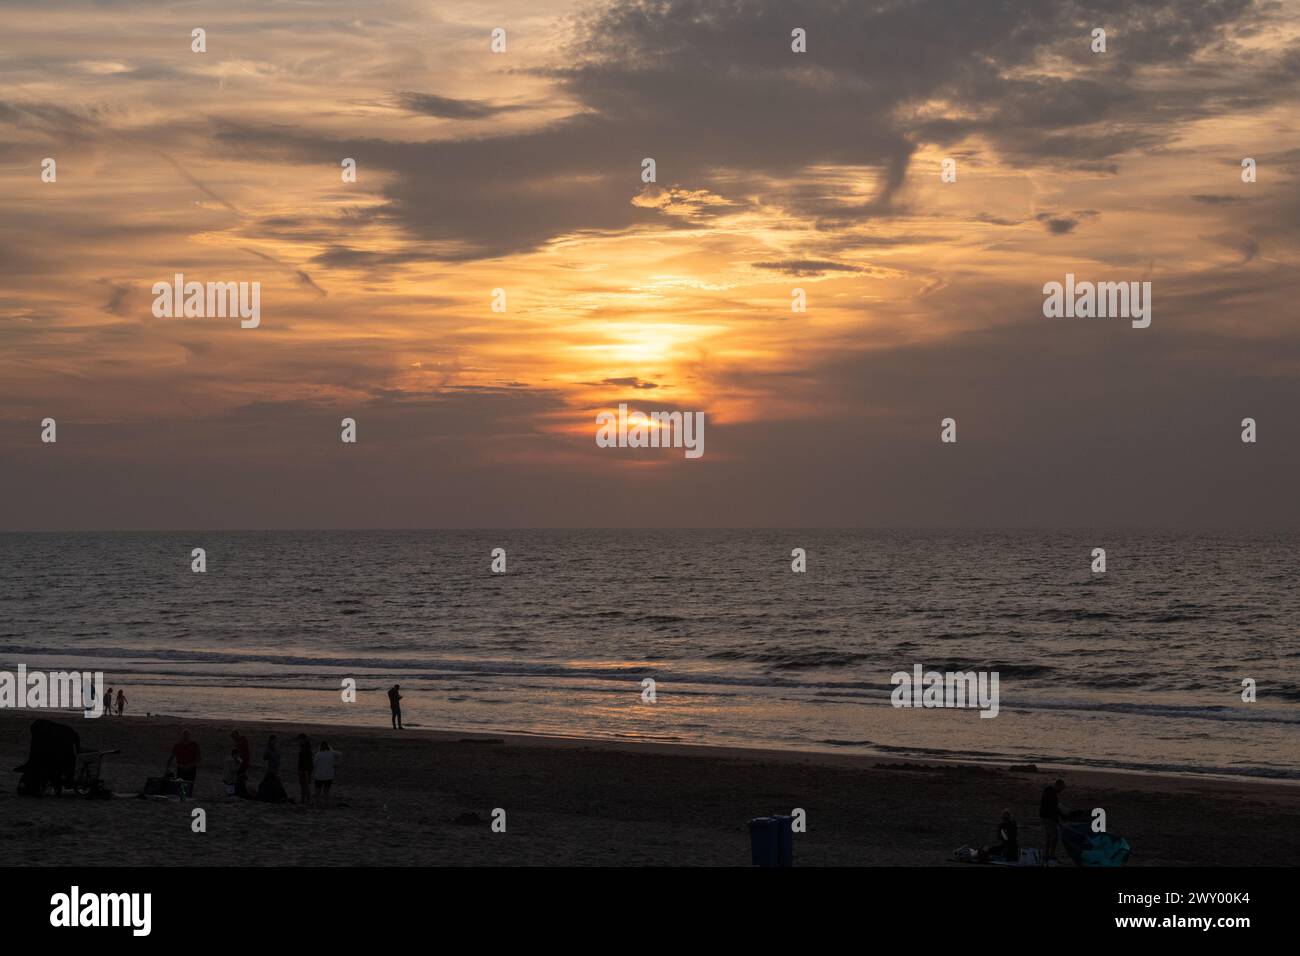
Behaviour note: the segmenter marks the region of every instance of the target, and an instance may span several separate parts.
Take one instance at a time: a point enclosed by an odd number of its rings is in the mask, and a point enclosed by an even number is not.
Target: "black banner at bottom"
[[[521,940],[569,926],[585,934],[597,929],[650,932],[688,917],[722,938],[824,933],[826,920],[850,922],[864,939],[901,930],[970,939],[1035,940],[1038,933],[1186,939],[1193,935],[1227,943],[1255,930],[1283,931],[1291,922],[1282,913],[1294,869],[1099,869],[954,866],[941,868],[794,869],[785,873],[732,869],[463,869],[37,868],[4,870],[1,911],[9,940],[78,933],[79,941],[197,942],[210,932],[248,941],[380,943],[376,935],[443,933],[448,926],[476,927],[496,940],[518,933]]]

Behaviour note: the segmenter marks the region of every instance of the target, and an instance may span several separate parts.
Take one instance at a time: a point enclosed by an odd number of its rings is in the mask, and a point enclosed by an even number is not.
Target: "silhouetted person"
[[[250,746],[246,737],[241,734],[236,730],[232,730],[231,737],[235,749],[239,755],[241,763],[240,771],[246,775],[250,769],[251,759]]]
[[[123,690],[119,689],[117,692],[116,703],[117,716],[122,716],[127,702],[127,698]]]
[[[299,746],[297,763],[298,779],[302,804],[310,804],[310,789],[313,775],[314,759],[309,738],[304,734],[300,733],[297,738]]]
[[[281,766],[281,755],[278,747],[276,735],[273,734],[269,736],[267,744],[262,757],[266,765],[267,772],[279,775]]]
[[[997,843],[991,848],[989,852],[1000,856],[1008,862],[1016,862],[1019,857],[1018,832],[1018,825],[1009,810],[1004,810],[997,828]]]
[[[402,696],[399,692],[399,685],[396,684],[387,692],[390,703],[392,722],[393,729],[403,729],[400,702]]]
[[[242,758],[237,748],[232,748],[229,754],[223,776],[223,782],[228,796],[235,795],[237,791],[237,785],[242,778],[246,782],[246,773],[243,769]]]
[[[232,748],[227,772],[229,792],[236,797],[246,799],[256,799],[256,793],[249,787],[248,776],[248,768],[243,756],[237,748]]]
[[[279,803],[288,802],[289,798],[280,779],[281,756],[278,748],[276,735],[270,735],[266,748],[263,754],[263,759],[266,764],[266,773],[257,788],[256,799],[260,801]]]
[[[1044,831],[1044,863],[1055,860],[1061,815],[1059,795],[1065,788],[1065,782],[1058,778],[1055,783],[1044,788],[1040,802],[1039,815]]]
[[[113,713],[113,705],[114,692],[112,687],[108,687],[104,699],[104,713],[111,717]]]
[[[169,766],[174,760],[176,767],[176,773],[178,778],[190,784],[189,791],[192,795],[198,767],[200,760],[200,748],[197,742],[192,740],[188,730],[184,730],[179,741],[174,746],[168,761]]]
[[[330,789],[335,778],[335,765],[339,754],[331,749],[327,741],[322,741],[319,750],[315,755],[314,764],[315,788],[324,806],[329,806],[330,794]]]

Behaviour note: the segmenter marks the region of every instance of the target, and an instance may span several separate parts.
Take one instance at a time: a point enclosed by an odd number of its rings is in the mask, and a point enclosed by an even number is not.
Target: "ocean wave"
[[[1038,619],[1053,623],[1069,623],[1081,621],[1101,621],[1114,620],[1126,616],[1111,612],[1087,609],[1050,609],[1042,612],[1038,615]]]

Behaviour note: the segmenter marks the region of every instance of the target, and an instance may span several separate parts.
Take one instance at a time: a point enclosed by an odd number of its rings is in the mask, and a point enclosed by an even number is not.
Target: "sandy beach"
[[[1020,822],[1022,844],[1036,846],[1038,793],[1056,771],[1013,771],[1005,766],[905,764],[859,756],[739,750],[505,735],[472,737],[426,730],[190,721],[164,717],[91,720],[58,716],[81,733],[82,746],[123,751],[105,760],[104,775],[117,796],[111,800],[17,797],[15,773],[0,791],[0,824],[10,865],[261,865],[294,866],[391,865],[749,865],[747,819],[774,811],[807,810],[808,830],[795,839],[795,865],[947,865],[959,845],[988,842],[1002,808],[1010,808]],[[1300,787],[1289,783],[1070,770],[1063,807],[1107,809],[1110,832],[1126,837],[1134,848],[1130,865],[1290,865],[1300,854]],[[286,788],[297,798],[295,734],[326,741],[342,754],[331,807],[265,804],[226,798],[219,773],[235,725],[253,746],[254,781],[261,778],[259,756],[270,732],[280,736]],[[182,728],[188,728],[203,748],[195,800],[185,803],[137,798],[147,776],[158,776]],[[11,710],[0,715],[0,757],[6,771],[26,760],[30,725],[37,713]],[[207,812],[207,833],[191,832],[191,812],[198,806]],[[496,807],[506,810],[506,833],[495,833],[487,823]],[[463,814],[478,814],[478,825],[454,822]]]

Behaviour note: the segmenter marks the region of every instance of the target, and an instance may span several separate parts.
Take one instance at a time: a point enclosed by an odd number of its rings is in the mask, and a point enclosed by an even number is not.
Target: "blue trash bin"
[[[751,842],[752,865],[763,867],[789,867],[793,865],[792,855],[793,843],[792,816],[784,815],[773,815],[751,819],[748,824]]]
[[[793,867],[793,825],[794,817],[790,815],[772,815],[777,824],[778,848],[778,866],[787,867]]]

